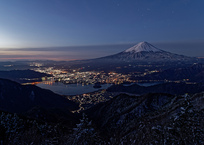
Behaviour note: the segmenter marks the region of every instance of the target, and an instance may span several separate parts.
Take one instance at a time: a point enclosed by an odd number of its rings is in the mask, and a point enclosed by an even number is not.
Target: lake
[[[82,84],[65,84],[58,82],[54,82],[47,81],[40,83],[35,86],[37,86],[44,89],[48,89],[58,94],[63,95],[78,95],[87,93],[97,91],[101,89],[106,89],[112,85],[110,84],[101,84],[102,87],[100,88],[93,88],[94,84],[86,85],[83,86]]]

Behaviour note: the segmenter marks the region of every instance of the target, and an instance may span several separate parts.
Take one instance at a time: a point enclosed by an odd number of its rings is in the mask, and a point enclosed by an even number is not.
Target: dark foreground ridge
[[[36,119],[40,119],[48,121],[56,121],[59,119],[64,117],[64,118],[72,120],[73,116],[73,115],[70,111],[78,109],[78,104],[75,103],[64,98],[63,96],[56,94],[49,90],[42,89],[36,86],[32,85],[21,85],[15,82],[8,80],[4,79],[0,79],[0,110],[5,111],[7,111],[13,113],[24,114],[28,116],[32,117]]]
[[[8,71],[0,71],[0,77],[6,79],[12,80],[20,83],[25,83],[29,82],[42,81],[42,79],[40,78],[47,76],[45,77],[50,77],[51,75],[43,73],[38,72],[31,70],[12,70]]]
[[[204,144],[204,93],[178,95],[174,95],[166,93],[151,93],[138,96],[132,96],[125,94],[121,94],[113,98],[106,102],[100,103],[85,111],[77,115],[70,112],[72,110],[78,109],[78,105],[48,90],[41,89],[35,86],[23,86],[15,82],[3,79],[0,79],[0,110],[2,110],[0,116],[0,141],[4,144],[78,144],[91,144],[111,144],[115,145],[134,144],[183,144],[187,145],[192,144]],[[79,116],[84,116],[79,119]]]
[[[99,129],[102,136],[113,144],[180,144],[204,144],[204,129],[204,105],[203,107],[204,100],[204,93],[201,93],[190,96],[189,95],[177,96],[167,94],[157,93],[155,94],[148,94],[141,96],[136,97],[122,94],[114,98],[107,102],[99,104],[85,111],[88,115],[90,119],[92,119]]]

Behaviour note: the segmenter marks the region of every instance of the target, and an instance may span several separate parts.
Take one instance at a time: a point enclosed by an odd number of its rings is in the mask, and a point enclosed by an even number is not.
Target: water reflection
[[[48,81],[42,81],[44,82],[36,83],[35,85],[41,88],[48,89],[58,94],[63,95],[76,95],[92,92],[96,91],[100,89],[106,89],[112,85],[110,84],[104,84],[100,85],[103,87],[96,89],[97,88],[93,88],[94,84],[87,85],[81,84],[64,84],[60,82]]]

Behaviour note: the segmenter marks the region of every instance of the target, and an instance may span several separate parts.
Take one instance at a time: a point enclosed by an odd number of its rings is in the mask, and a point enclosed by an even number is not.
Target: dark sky
[[[192,56],[204,56],[204,0],[0,0],[0,51],[1,59],[12,57],[21,58],[27,58],[31,57],[40,59],[39,54],[44,58],[49,56],[49,60],[53,57],[65,59],[81,59],[92,58],[117,53],[124,49],[141,41],[146,41],[155,45],[161,49],[170,51],[176,53]],[[27,48],[26,51],[18,48]]]

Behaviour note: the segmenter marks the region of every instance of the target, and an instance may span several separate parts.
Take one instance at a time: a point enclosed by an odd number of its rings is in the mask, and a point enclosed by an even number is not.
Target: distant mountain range
[[[120,92],[134,94],[138,94],[140,95],[150,93],[163,93],[174,94],[181,95],[187,93],[192,94],[196,93],[200,93],[200,92],[204,91],[204,85],[202,83],[196,84],[177,83],[172,82],[173,83],[164,83],[151,86],[146,87],[135,84],[128,86],[118,85],[114,85],[108,88],[107,91],[110,92]]]
[[[146,86],[148,87],[137,85],[139,84],[133,84],[128,86],[120,85],[114,85],[108,88],[107,91],[114,92],[124,92],[134,94],[158,93],[180,94],[181,95],[187,93],[193,94],[195,93],[199,93],[203,91],[204,91],[204,65],[202,64],[193,64],[193,65],[189,67],[179,68],[173,68],[154,73],[141,76],[132,77],[133,80],[143,81],[144,79],[145,83],[147,81],[151,82],[152,80],[157,81],[165,82],[165,83],[163,83],[151,86]],[[166,82],[164,81],[177,81],[181,83],[170,82]]]
[[[177,68],[172,68],[150,74],[149,74],[142,76],[132,77],[132,79],[137,80],[147,80],[145,81],[152,80],[158,80],[162,81],[167,80],[176,81],[180,81],[187,80],[193,82],[198,82],[203,83],[204,81],[204,64],[194,64],[189,67]]]
[[[17,82],[20,83],[25,83],[29,82],[42,81],[42,79],[41,78],[46,76],[48,77],[53,76],[48,74],[38,72],[31,70],[11,70],[9,71],[0,71],[0,77],[6,79],[12,80]]]
[[[180,55],[172,53],[159,49],[152,45],[147,42],[141,42],[136,45],[124,51],[117,54],[95,59],[97,61],[111,61],[115,62],[115,61],[134,62],[140,61],[151,62],[157,62],[164,61],[164,62],[168,61],[172,62],[177,61],[195,61],[196,59],[196,58],[184,56],[185,55]]]

